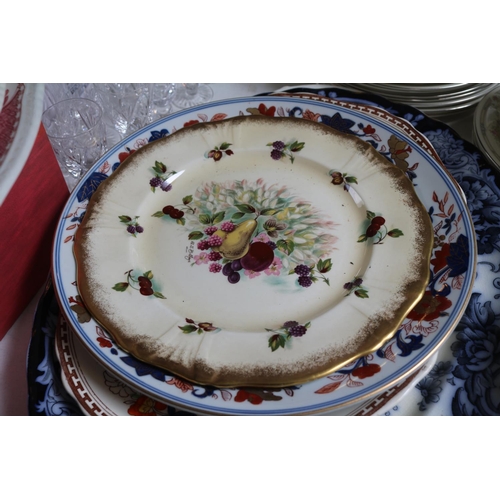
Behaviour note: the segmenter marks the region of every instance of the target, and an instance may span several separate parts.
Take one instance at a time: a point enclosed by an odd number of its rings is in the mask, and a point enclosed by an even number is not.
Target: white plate
[[[54,282],[62,311],[92,354],[111,371],[141,392],[156,399],[201,413],[248,414],[275,414],[320,412],[352,404],[384,390],[419,368],[433,354],[455,327],[464,311],[470,296],[476,260],[475,238],[469,214],[459,190],[451,177],[422,147],[418,140],[410,140],[406,134],[382,118],[370,117],[354,109],[346,109],[322,102],[305,103],[303,99],[290,97],[255,97],[222,101],[181,112],[150,126],[110,151],[87,175],[71,196],[61,218],[56,234],[53,257]],[[296,387],[256,394],[240,389],[222,391],[209,387],[202,387],[176,380],[172,375],[138,361],[117,348],[107,334],[90,317],[80,303],[75,284],[76,271],[72,250],[74,232],[88,203],[88,198],[99,184],[130,152],[151,140],[183,127],[186,123],[214,120],[251,113],[294,115],[333,124],[374,144],[379,152],[402,166],[412,178],[420,198],[432,216],[437,245],[431,267],[433,278],[426,291],[424,303],[411,314],[393,338],[374,354],[363,358],[328,377]]]
[[[34,144],[40,125],[43,108],[44,84],[7,84],[8,93],[5,103],[0,112],[0,205],[1,205],[21,172]]]
[[[423,296],[429,277],[429,263],[433,242],[432,224],[410,181],[402,171],[361,140],[312,121],[260,116],[245,116],[189,127],[149,145],[130,157],[94,194],[75,238],[78,290],[92,316],[111,333],[119,345],[137,358],[196,383],[225,387],[282,387],[299,384],[328,375],[363,355],[372,353],[392,337],[404,317]],[[112,261],[102,256],[113,255]]]

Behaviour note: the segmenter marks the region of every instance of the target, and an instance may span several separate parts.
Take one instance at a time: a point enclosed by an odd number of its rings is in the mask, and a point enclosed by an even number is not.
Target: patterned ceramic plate
[[[43,107],[44,85],[40,84],[7,84],[4,99],[4,104],[0,112],[0,206],[22,170],[31,150],[40,126]]]
[[[75,238],[78,290],[90,314],[112,335],[120,346],[137,358],[196,383],[221,387],[280,387],[299,384],[324,376],[381,347],[395,332],[402,320],[423,296],[429,277],[429,261],[433,243],[432,224],[407,175],[360,139],[313,121],[290,118],[246,116],[188,127],[144,147],[126,160],[118,171],[101,184],[91,200]]]
[[[98,363],[85,348],[79,338],[75,335],[65,318],[61,314],[55,332],[55,351],[60,366],[62,382],[68,394],[72,396],[84,414],[91,416],[161,416],[184,415],[191,414],[184,411],[180,411],[162,402],[149,398],[125,383]],[[334,416],[346,415],[353,416],[362,416],[381,415],[395,407],[415,385],[420,380],[427,375],[434,363],[437,353],[426,362],[422,368],[392,387],[361,403],[342,408],[324,414]]]
[[[362,400],[389,387],[419,368],[439,347],[457,324],[469,299],[475,270],[475,237],[468,211],[452,177],[426,152],[418,138],[411,139],[395,125],[375,116],[369,116],[355,109],[346,109],[329,103],[307,102],[300,98],[286,97],[257,97],[234,99],[212,103],[175,114],[142,130],[114,148],[90,171],[70,197],[57,230],[54,247],[53,264],[55,286],[62,312],[93,355],[111,371],[141,392],[156,399],[201,413],[262,414],[309,413],[336,408]],[[196,386],[143,363],[119,349],[107,333],[95,322],[84,308],[76,288],[76,272],[72,249],[73,234],[81,221],[90,197],[98,185],[135,149],[190,124],[249,114],[260,114],[274,116],[299,116],[326,124],[369,142],[384,156],[403,168],[414,183],[416,191],[431,217],[434,226],[435,246],[430,268],[431,277],[422,301],[407,317],[392,339],[373,354],[362,357],[334,374],[303,385],[274,390],[229,389],[221,390],[208,386]],[[325,285],[321,281],[313,286]]]

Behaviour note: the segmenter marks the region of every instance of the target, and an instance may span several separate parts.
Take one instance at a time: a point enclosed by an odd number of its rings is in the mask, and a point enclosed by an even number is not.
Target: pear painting
[[[251,239],[257,227],[257,222],[254,218],[243,222],[234,227],[231,232],[226,232],[220,229],[213,234],[220,236],[223,240],[221,245],[215,248],[222,256],[224,258],[232,261],[244,257],[249,251]]]

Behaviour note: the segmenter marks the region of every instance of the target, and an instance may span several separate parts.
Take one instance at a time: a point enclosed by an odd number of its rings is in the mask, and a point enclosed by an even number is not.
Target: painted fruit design
[[[313,207],[312,203],[303,199],[286,186],[266,184],[262,178],[256,181],[240,180],[221,183],[211,182],[202,185],[191,195],[183,197],[189,200],[189,209],[185,210],[186,228],[189,232],[188,239],[197,241],[196,249],[201,252],[194,255],[192,265],[207,265],[210,272],[223,274],[231,284],[239,283],[242,279],[249,280],[266,278],[272,282],[294,273],[294,269],[301,264],[310,268],[332,254],[337,237],[333,234],[336,224]],[[297,286],[302,287],[295,274],[290,280]]]
[[[192,266],[208,267],[208,272],[224,275],[229,283],[236,284],[243,280],[264,279],[271,283],[284,283],[283,277],[292,275],[288,281],[299,288],[306,288],[314,282],[309,276],[319,263],[331,262],[330,258],[338,238],[334,234],[336,224],[326,216],[313,207],[311,202],[302,198],[286,186],[265,183],[262,178],[255,181],[241,180],[222,182],[208,182],[202,185],[193,193],[185,195],[182,199],[182,205],[167,205],[152,215],[173,222],[172,209],[182,210],[182,217],[174,221],[187,228],[189,241],[197,241],[189,261]],[[309,270],[307,279],[295,273],[299,265]],[[322,273],[329,272],[332,266],[321,264]],[[328,279],[322,281],[329,285]]]
[[[274,259],[274,251],[270,245],[258,241],[253,243],[249,246],[248,251],[241,259],[242,268],[251,271],[258,272],[263,271],[269,268]]]

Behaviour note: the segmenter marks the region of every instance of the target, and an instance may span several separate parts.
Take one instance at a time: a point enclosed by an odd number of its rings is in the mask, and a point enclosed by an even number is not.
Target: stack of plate
[[[500,170],[500,89],[496,88],[482,99],[475,110],[473,126],[473,138],[474,142],[486,157],[492,166]]]
[[[432,117],[444,117],[467,109],[478,103],[486,94],[499,85],[495,83],[404,83],[397,84],[377,83],[365,84],[361,83],[358,84],[348,84],[348,88],[374,93],[382,96],[394,102],[409,104]]]
[[[405,121],[372,106],[308,95],[281,95],[223,100],[183,111],[143,128],[108,152],[88,173],[71,195],[59,221],[53,252],[53,277],[62,315],[57,344],[66,387],[87,414],[111,413],[105,399],[124,394],[121,407],[132,413],[144,408],[157,413],[167,404],[198,414],[247,414],[368,413],[376,396],[390,392],[385,404],[406,387],[454,330],[470,298],[475,271],[476,251],[473,224],[460,188],[443,166],[428,140]]]

